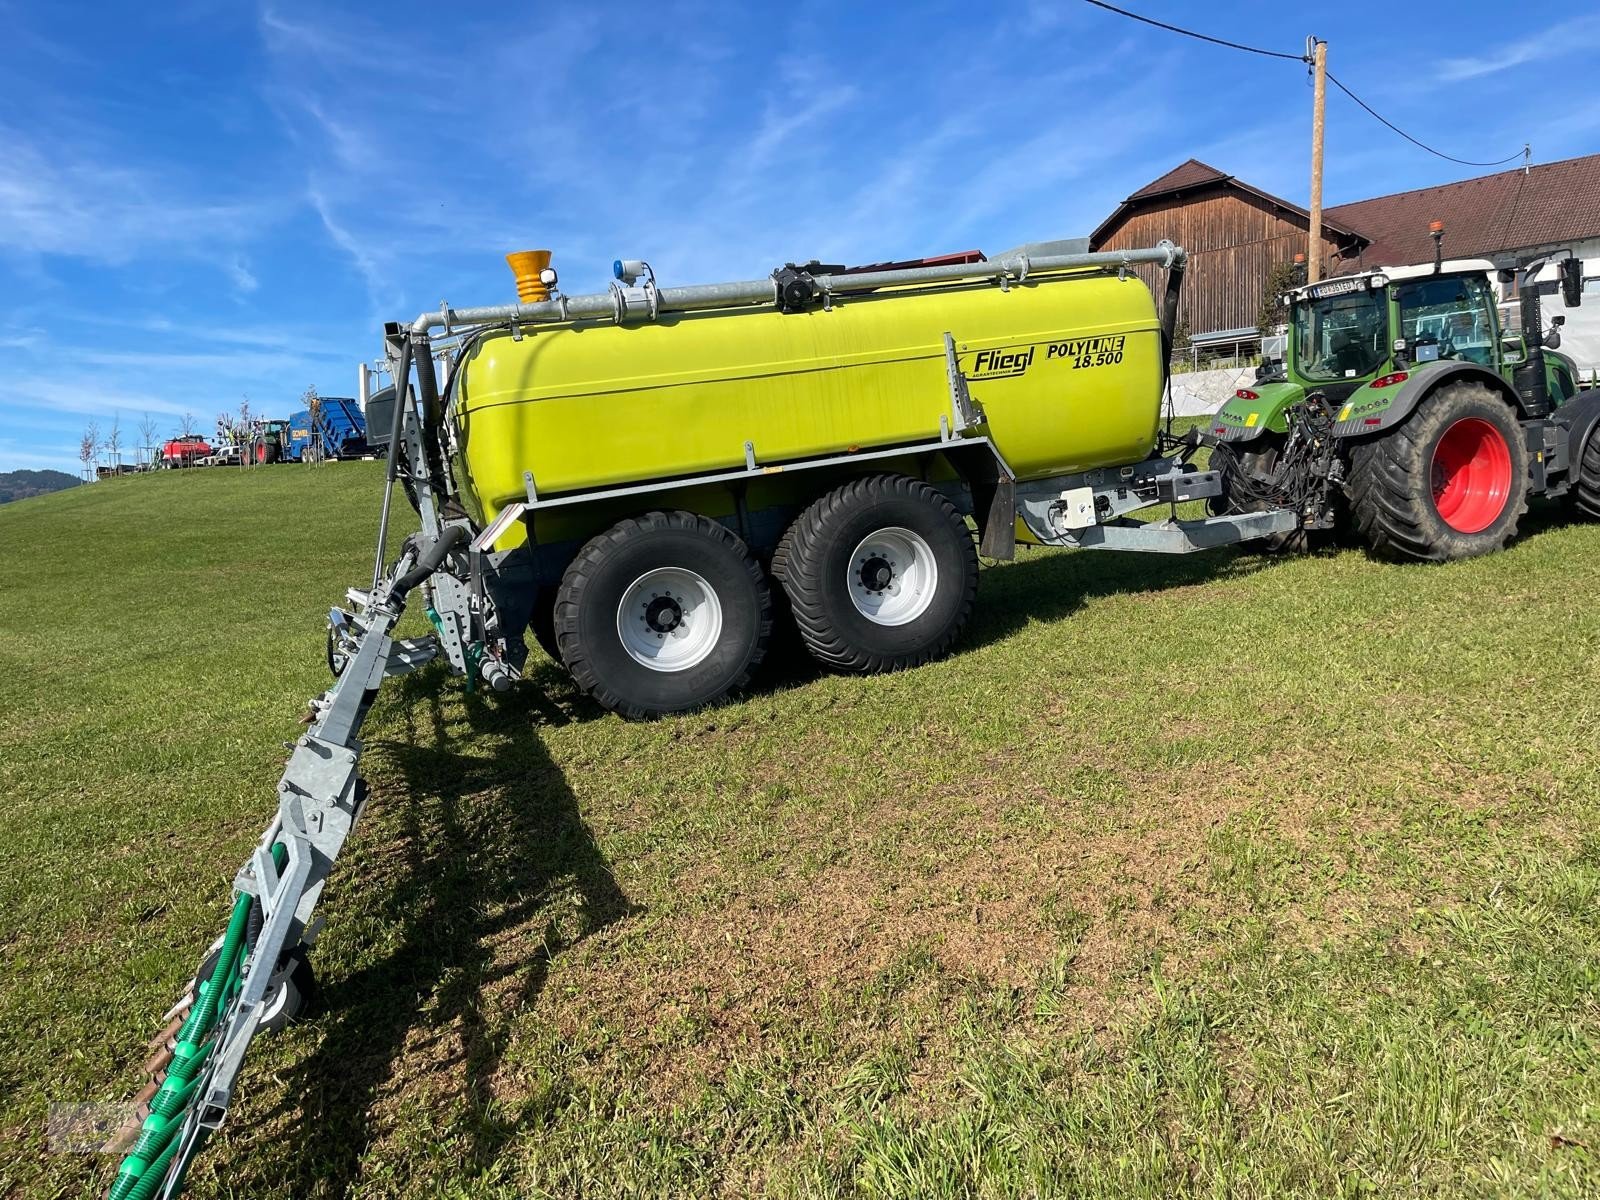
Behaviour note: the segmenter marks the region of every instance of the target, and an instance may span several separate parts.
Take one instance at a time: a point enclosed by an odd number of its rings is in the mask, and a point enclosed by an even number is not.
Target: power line
[[[1417,139],[1382,116],[1329,71],[1327,78],[1359,106],[1382,124],[1416,146],[1442,159],[1465,166],[1478,167],[1489,167],[1505,165],[1528,153],[1527,147],[1501,160],[1489,161],[1464,160],[1444,153]]]
[[[1266,57],[1298,62],[1311,62],[1310,56],[1275,51],[1218,38],[1164,22],[1121,8],[1101,0],[1084,0],[1088,4],[1144,24],[1204,42]],[[1438,150],[1416,138],[1381,115],[1330,72],[1326,77],[1366,112],[1392,131],[1426,152],[1451,162],[1470,167],[1488,167],[1505,165],[1526,154],[1527,148],[1503,159],[1492,161],[1478,161],[1461,159]]]
[[[1299,62],[1307,61],[1306,56],[1274,51],[1251,46],[1207,35],[1163,22],[1117,7],[1102,0],[1084,0],[1091,5],[1148,25],[1212,44],[1263,56]]]

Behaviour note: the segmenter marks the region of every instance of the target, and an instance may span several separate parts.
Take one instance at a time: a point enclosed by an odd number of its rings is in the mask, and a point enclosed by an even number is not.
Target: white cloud
[[[1454,82],[1480,77],[1534,62],[1546,62],[1557,56],[1588,50],[1600,45],[1600,17],[1586,16],[1558,23],[1547,30],[1515,40],[1495,43],[1490,51],[1481,55],[1442,59],[1435,72],[1440,80]]]
[[[0,250],[30,256],[53,255],[118,266],[152,253],[205,257],[237,242],[243,230],[258,229],[272,219],[278,206],[267,201],[185,193],[173,187],[164,169],[124,164],[85,130],[67,139],[41,133],[33,136],[0,124]]]
[[[225,265],[225,270],[237,291],[243,294],[255,293],[259,286],[259,282],[255,275],[250,271],[243,256],[235,255],[232,260]]]

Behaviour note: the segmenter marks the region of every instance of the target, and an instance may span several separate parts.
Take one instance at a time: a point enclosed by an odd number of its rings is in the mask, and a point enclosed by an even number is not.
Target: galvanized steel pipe
[[[1019,253],[977,263],[942,265],[813,277],[820,294],[830,297],[912,284],[984,279],[1021,281],[1033,273],[1087,268],[1116,269],[1145,264],[1168,268],[1187,262],[1186,251],[1165,239],[1152,248],[1032,257]],[[616,315],[614,295],[608,292],[553,299],[541,302],[453,309],[446,307],[420,314],[410,326],[416,334],[436,327],[470,326],[509,321],[547,323]],[[774,280],[768,279],[658,289],[658,310],[680,312],[774,303],[776,299]]]

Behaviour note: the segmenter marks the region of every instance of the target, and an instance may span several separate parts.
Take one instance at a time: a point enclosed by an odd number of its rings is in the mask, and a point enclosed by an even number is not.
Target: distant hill
[[[15,500],[57,491],[79,485],[83,481],[70,474],[53,470],[19,470],[11,472],[0,472],[0,504]]]

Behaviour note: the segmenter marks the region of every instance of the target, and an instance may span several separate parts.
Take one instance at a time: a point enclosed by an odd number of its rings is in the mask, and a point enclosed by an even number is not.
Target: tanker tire
[[[813,503],[789,526],[773,558],[772,571],[786,593],[800,637],[812,657],[827,668],[844,673],[879,673],[921,665],[944,655],[957,640],[971,614],[976,596],[978,561],[972,532],[948,499],[924,482],[901,475],[876,475],[846,483]],[[901,625],[875,623],[859,610],[847,585],[854,553],[866,539],[882,530],[904,530],[915,534],[929,550],[937,575],[926,609]]]
[[[699,708],[746,684],[766,652],[772,629],[771,599],[765,577],[740,538],[724,526],[706,517],[679,511],[656,511],[620,522],[588,542],[566,570],[555,601],[554,620],[558,657],[580,687],[601,705],[628,719],[642,719]],[[633,587],[648,574],[665,571],[691,574],[709,589],[720,613],[720,631],[701,659],[674,671],[645,666],[624,643],[619,627],[622,607]],[[692,618],[683,623],[688,630],[699,623]]]
[[[1600,519],[1600,426],[1589,435],[1585,444],[1571,494],[1574,506],[1581,515],[1591,519]]]
[[[1354,522],[1361,540],[1375,555],[1397,561],[1451,561],[1499,551],[1515,533],[1520,517],[1527,510],[1528,451],[1514,412],[1496,392],[1480,383],[1461,382],[1447,385],[1425,397],[1406,421],[1373,440],[1358,442],[1351,447],[1349,479],[1345,486]],[[1460,421],[1474,417],[1493,425],[1504,440],[1510,456],[1510,481],[1505,503],[1497,518],[1480,532],[1463,533],[1446,524],[1434,502],[1431,476],[1434,451],[1445,434]]]

